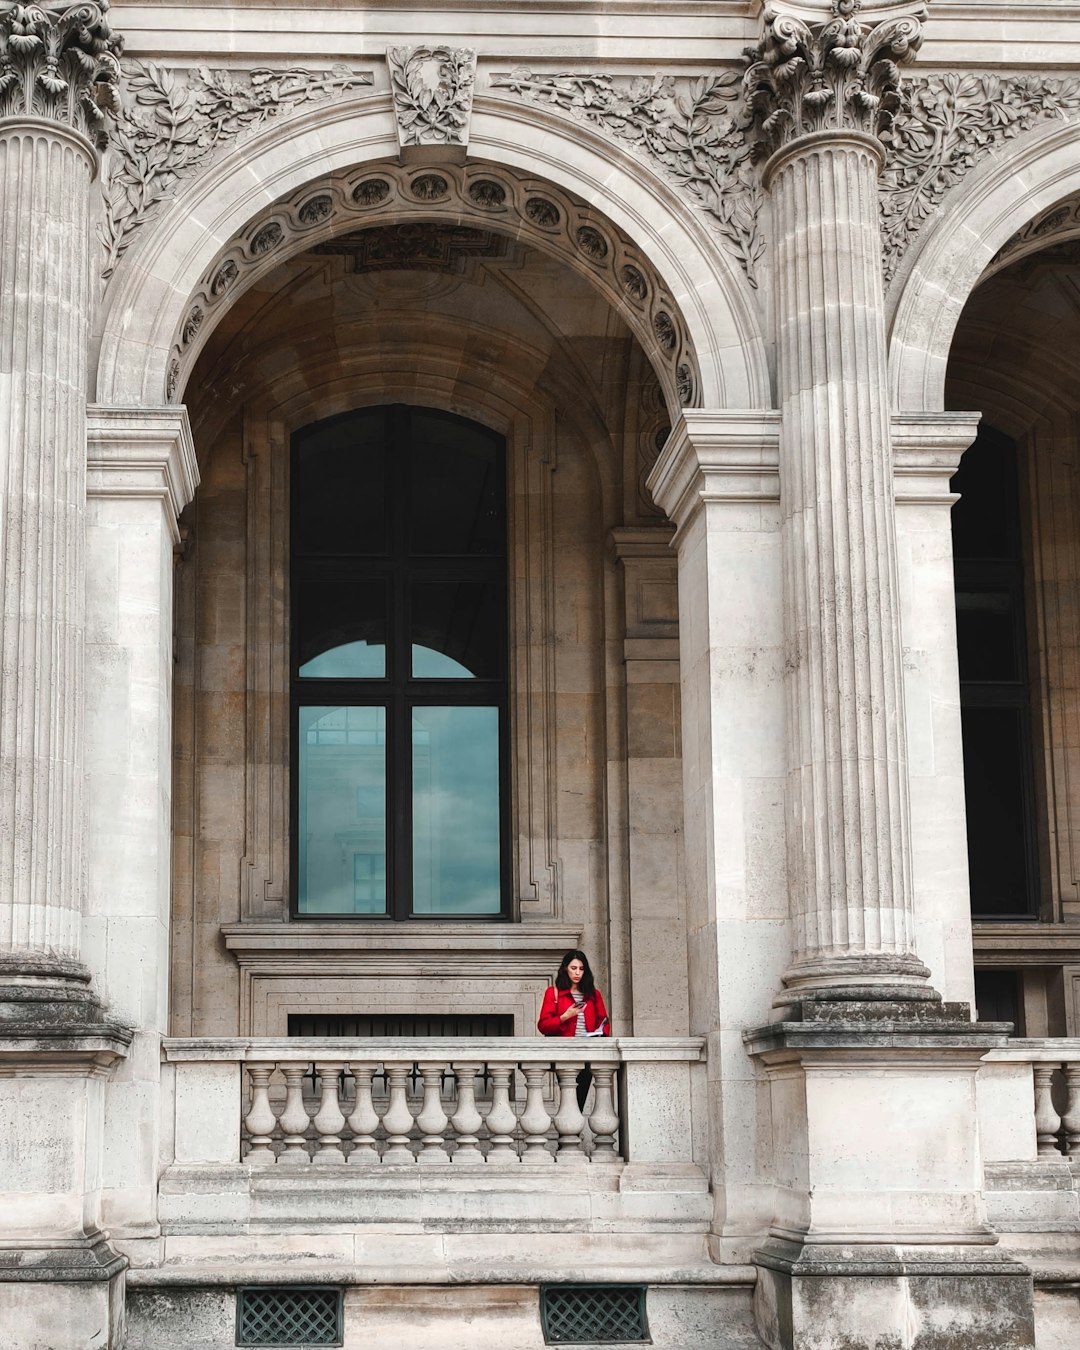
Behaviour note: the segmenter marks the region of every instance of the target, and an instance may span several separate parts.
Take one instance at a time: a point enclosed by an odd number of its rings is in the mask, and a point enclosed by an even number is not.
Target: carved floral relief
[[[552,107],[596,127],[649,156],[677,186],[707,213],[727,246],[743,266],[752,286],[757,284],[756,271],[765,246],[758,224],[761,191],[747,135],[751,120],[742,99],[742,76],[736,69],[694,79],[676,76],[626,77],[595,73],[544,75],[521,69],[491,77],[491,86],[541,106]]]
[[[466,145],[475,78],[476,53],[464,48],[419,46],[414,48],[396,47],[388,49],[387,59],[400,146]]]
[[[154,63],[124,62],[126,100],[119,109],[111,139],[112,155],[107,174],[104,234],[107,256],[103,274],[107,278],[154,207],[182,180],[208,164],[216,153],[268,122],[314,102],[337,99],[355,89],[372,85],[372,73],[340,67],[315,71],[299,68],[276,70],[263,69],[237,74],[206,67],[187,72],[171,70]]]

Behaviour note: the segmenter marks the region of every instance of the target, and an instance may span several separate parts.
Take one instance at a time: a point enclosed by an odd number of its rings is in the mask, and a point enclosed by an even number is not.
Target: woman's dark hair
[[[595,986],[594,977],[585,953],[579,950],[570,950],[563,956],[555,982],[556,989],[563,991],[569,991],[572,983],[567,971],[569,964],[576,959],[584,965],[584,972],[578,987],[583,996],[587,998],[592,998],[595,992]]]

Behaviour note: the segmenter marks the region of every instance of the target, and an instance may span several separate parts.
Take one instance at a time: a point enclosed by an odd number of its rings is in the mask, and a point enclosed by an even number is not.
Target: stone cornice
[[[177,518],[193,497],[200,478],[186,409],[178,406],[142,409],[91,405],[88,409],[87,442],[87,497],[112,499],[131,498],[159,500],[165,510],[174,540],[178,544]]]
[[[831,16],[825,23],[807,22],[796,13],[769,3],[763,12],[763,40],[746,54],[750,64],[744,75],[745,94],[760,137],[760,154],[773,153],[810,132],[854,131],[880,137],[887,132],[902,105],[900,64],[912,61],[922,41],[923,9],[886,18],[871,27],[858,21],[859,0],[833,0]]]
[[[38,117],[61,123],[85,136],[100,148],[105,144],[106,113],[116,112],[122,41],[109,24],[109,0],[83,0],[75,4],[47,3],[31,4],[0,0],[0,117]]]
[[[676,424],[649,477],[648,486],[653,497],[681,532],[702,506],[708,503],[752,503],[778,502],[780,493],[779,458],[780,412],[756,410],[685,410]]]
[[[920,412],[916,413],[893,413],[891,420],[895,499],[899,502],[914,505],[939,505],[949,508],[959,497],[950,490],[950,479],[956,472],[963,454],[974,441],[982,413]]]

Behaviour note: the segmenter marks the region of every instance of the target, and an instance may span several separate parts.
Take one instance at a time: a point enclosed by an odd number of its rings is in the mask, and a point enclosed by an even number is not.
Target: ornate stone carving
[[[724,242],[740,261],[752,285],[756,285],[756,269],[765,247],[757,224],[761,195],[746,133],[751,123],[741,97],[741,75],[734,70],[693,79],[676,76],[623,77],[591,73],[546,76],[521,69],[491,77],[491,86],[543,106],[552,107],[599,128],[653,159],[661,169],[709,215]]]
[[[339,98],[355,89],[371,85],[372,73],[339,67],[317,71],[295,68],[283,70],[260,69],[239,74],[206,67],[187,72],[172,71],[154,63],[124,62],[126,99],[110,138],[112,153],[108,176],[104,241],[108,252],[103,275],[109,277],[137,230],[176,183],[206,165],[215,155],[271,119],[280,117],[309,103]]]
[[[466,146],[475,79],[476,52],[462,48],[419,46],[414,48],[394,47],[388,49],[387,57],[394,108],[400,146]]]
[[[166,380],[166,399],[173,402],[220,307],[233,303],[242,289],[300,249],[348,254],[363,268],[370,265],[445,265],[456,256],[496,249],[495,240],[507,236],[560,257],[596,284],[638,338],[663,389],[670,419],[679,406],[696,406],[700,396],[700,377],[692,343],[681,311],[648,258],[629,239],[577,197],[549,184],[489,163],[401,166],[385,162],[344,172],[305,187],[260,213],[224,248],[193,293],[176,334]],[[429,223],[433,201],[448,216],[446,227]]]
[[[469,258],[496,259],[506,257],[509,244],[508,236],[468,226],[430,222],[414,222],[355,231],[315,246],[312,251],[319,254],[343,256],[350,260],[350,270],[355,273],[388,270],[418,270],[442,272],[453,270]]]
[[[112,31],[108,18],[109,0],[87,0],[74,4],[26,4],[0,0],[0,117],[17,116],[43,117],[62,122],[85,135],[100,148],[104,145],[106,112],[116,112],[118,104],[116,89],[120,74],[119,57],[124,42]]]
[[[750,64],[744,75],[746,95],[760,138],[758,153],[771,153],[804,134],[825,130],[852,130],[880,136],[888,130],[902,104],[900,64],[913,59],[922,40],[921,12],[886,19],[871,28],[857,20],[861,0],[833,0],[832,17],[823,24],[809,24],[771,4],[765,8],[762,43],[745,51]]]
[[[1080,80],[950,73],[912,78],[906,86],[906,103],[889,132],[887,160],[880,180],[885,282],[893,276],[903,255],[925,222],[935,213],[947,191],[984,157],[1041,120],[1067,117],[1080,112]]]

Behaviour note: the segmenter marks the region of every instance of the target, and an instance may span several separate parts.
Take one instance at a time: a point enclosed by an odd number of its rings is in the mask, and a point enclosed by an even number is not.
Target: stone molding
[[[758,154],[773,153],[811,132],[855,131],[878,137],[887,133],[902,102],[900,65],[912,62],[922,42],[922,6],[908,14],[890,16],[870,28],[857,18],[862,0],[833,0],[830,20],[815,24],[772,4],[764,9],[762,42],[745,53],[750,63],[744,77],[745,94],[760,141]]]
[[[30,4],[4,0],[0,5],[0,117],[32,117],[58,122],[83,135],[100,149],[104,147],[107,114],[118,110],[117,87],[120,77],[119,57],[123,47],[122,38],[112,30],[109,20],[110,0],[85,0],[71,4],[53,2]]]
[[[157,499],[163,504],[175,546],[181,542],[177,518],[193,497],[199,482],[199,472],[186,408],[171,407],[136,409],[89,405],[87,412],[87,497],[107,499]]]
[[[102,275],[108,279],[132,241],[132,237],[179,182],[208,167],[219,156],[271,120],[277,120],[316,102],[334,101],[373,84],[373,72],[337,67],[326,69],[257,69],[240,73],[208,67],[181,72],[152,62],[130,61],[123,64],[124,93],[111,134],[102,238],[106,251]]]
[[[995,255],[983,276],[983,281],[994,273],[1032,254],[1078,238],[1080,234],[1080,192],[1073,195],[1041,212],[1009,239]]]
[[[686,410],[679,419],[649,477],[648,486],[655,499],[677,526],[675,541],[701,508],[708,503],[777,503],[780,497],[779,440],[781,413],[772,411]]]
[[[472,49],[443,46],[388,47],[387,61],[397,134],[402,153],[414,148],[439,147],[459,151],[463,160],[468,141],[476,67],[476,52]]]
[[[891,435],[893,454],[894,493],[897,504],[918,505],[938,505],[949,508],[960,498],[949,487],[951,478],[957,471],[962,455],[974,441],[982,413],[896,413],[891,418]]]
[[[670,409],[694,405],[700,396],[701,380],[697,358],[681,311],[647,256],[606,218],[569,192],[489,163],[396,165],[387,162],[362,166],[307,185],[250,219],[242,232],[227,243],[194,290],[172,345],[164,397],[172,404],[212,325],[207,320],[230,304],[251,284],[302,248],[311,248],[350,230],[440,214],[485,229],[494,229],[560,258],[596,284],[640,340],[656,371]]]

